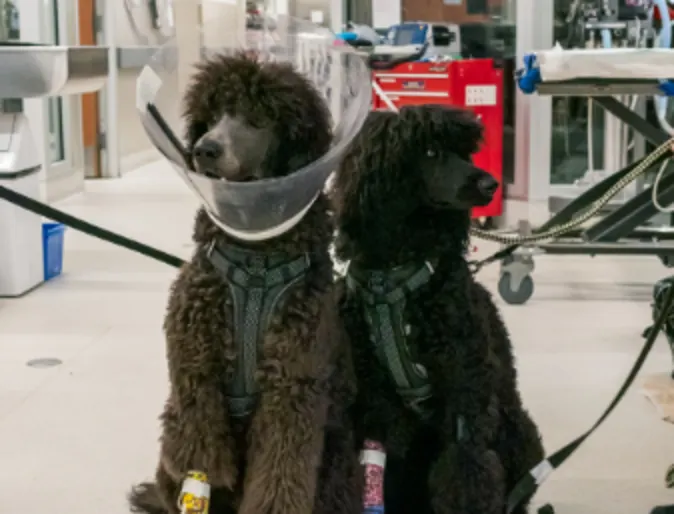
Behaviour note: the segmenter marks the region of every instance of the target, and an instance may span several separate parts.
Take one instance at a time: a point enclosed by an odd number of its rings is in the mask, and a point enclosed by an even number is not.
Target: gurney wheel
[[[674,488],[674,465],[670,465],[666,473],[665,482],[667,488]]]
[[[501,276],[498,283],[498,291],[503,300],[512,305],[520,305],[525,303],[530,299],[533,294],[534,288],[533,280],[530,275],[525,276],[522,280],[517,290],[514,291],[510,273],[505,272]]]

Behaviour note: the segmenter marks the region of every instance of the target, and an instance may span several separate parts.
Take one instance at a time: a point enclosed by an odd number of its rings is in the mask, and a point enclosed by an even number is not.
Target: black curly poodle
[[[482,126],[471,112],[448,107],[427,105],[403,108],[399,113],[373,111],[336,174],[333,191],[338,233],[335,248],[337,258],[349,263],[341,311],[352,345],[358,389],[353,415],[358,445],[368,438],[382,442],[386,448],[385,497],[386,514],[500,514],[505,512],[506,494],[544,455],[539,432],[523,406],[517,389],[516,372],[509,335],[488,291],[474,280],[466,260],[471,207],[488,203],[499,185],[489,174],[473,166],[470,159],[482,140]],[[526,512],[525,504],[515,512]]]
[[[333,290],[332,265],[328,250],[333,234],[327,199],[320,195],[304,218],[291,231],[261,243],[244,243],[225,235],[202,209],[197,213],[193,237],[197,247],[193,257],[181,270],[171,290],[165,324],[170,391],[161,419],[163,431],[156,481],[135,487],[129,498],[134,512],[175,514],[182,481],[190,470],[205,472],[212,487],[210,514],[319,514],[357,514],[360,509],[360,471],[345,408],[355,393],[347,346],[338,326],[338,312]],[[288,64],[266,62],[250,54],[212,57],[199,66],[184,99],[185,134],[197,173],[239,181],[283,176],[315,160],[327,151],[332,139],[330,114],[314,86]],[[273,309],[268,324],[257,332],[258,345],[242,345],[239,331],[250,322],[248,317],[236,325],[242,295],[252,294],[246,273],[262,272],[266,282],[285,291]],[[253,368],[244,366],[244,352],[253,351]]]

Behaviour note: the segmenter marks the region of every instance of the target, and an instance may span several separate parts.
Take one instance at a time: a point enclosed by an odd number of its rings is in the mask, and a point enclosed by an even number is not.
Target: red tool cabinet
[[[503,70],[497,67],[492,59],[472,59],[443,62],[419,62],[403,63],[389,70],[373,72],[373,79],[393,105],[398,108],[407,105],[432,104],[442,104],[466,107],[474,111],[481,119],[485,128],[485,139],[482,148],[474,157],[475,165],[489,172],[502,183],[503,129]],[[472,214],[474,218],[501,216],[503,207],[501,186],[488,206],[475,208]],[[373,94],[373,109],[386,109],[390,107],[374,89]]]

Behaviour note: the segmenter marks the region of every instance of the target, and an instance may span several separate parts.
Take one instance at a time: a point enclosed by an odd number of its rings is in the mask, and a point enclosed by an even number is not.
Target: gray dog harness
[[[220,245],[212,244],[207,254],[210,261],[228,283],[234,309],[234,337],[237,359],[233,378],[227,390],[230,412],[233,417],[246,417],[254,410],[258,392],[255,377],[258,361],[258,353],[273,313],[281,304],[287,292],[305,276],[310,266],[310,260],[307,254],[291,259],[285,254],[264,254],[229,245]]]
[[[433,396],[426,369],[420,364],[413,361],[407,342],[410,328],[405,319],[405,307],[408,294],[414,291],[428,282],[434,271],[433,267],[428,261],[420,265],[407,265],[384,271],[361,270],[351,265],[347,272],[347,285],[351,291],[360,297],[364,306],[365,317],[378,360],[388,371],[405,405],[423,418],[427,417],[429,413],[423,403]]]

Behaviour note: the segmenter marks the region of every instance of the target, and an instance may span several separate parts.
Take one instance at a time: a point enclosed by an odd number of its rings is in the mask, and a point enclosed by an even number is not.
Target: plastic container
[[[43,241],[43,252],[44,280],[47,281],[60,275],[62,271],[63,261],[65,224],[57,223],[43,223],[42,227]]]

